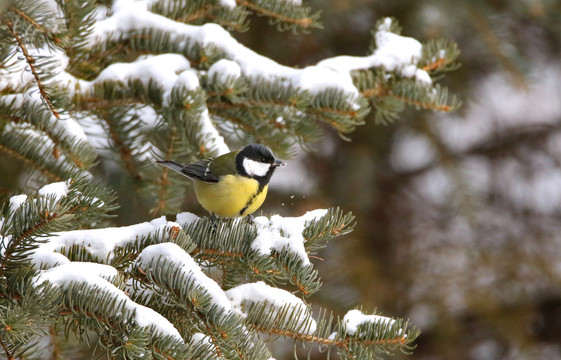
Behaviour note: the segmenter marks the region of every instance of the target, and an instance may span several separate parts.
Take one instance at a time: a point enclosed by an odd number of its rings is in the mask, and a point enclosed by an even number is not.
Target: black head
[[[286,163],[282,161],[276,160],[271,151],[265,146],[258,144],[250,144],[241,149],[236,156],[236,164],[237,170],[240,175],[256,179],[260,184],[262,186],[266,185],[269,181],[275,169],[280,166],[284,166]]]

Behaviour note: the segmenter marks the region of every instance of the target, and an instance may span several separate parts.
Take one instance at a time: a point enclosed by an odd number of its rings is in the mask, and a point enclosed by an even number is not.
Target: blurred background
[[[331,242],[315,263],[325,284],[313,300],[342,314],[351,307],[362,305],[366,311],[377,310],[388,316],[409,318],[422,332],[411,359],[561,359],[561,0],[436,1],[312,0],[311,7],[322,11],[323,29],[306,34],[279,33],[262,18],[253,19],[248,33],[234,34],[245,45],[286,65],[302,67],[336,55],[367,55],[375,21],[388,15],[397,18],[404,34],[425,41],[443,36],[459,44],[462,67],[439,80],[464,103],[458,112],[444,114],[408,109],[397,122],[378,126],[369,114],[366,125],[356,129],[348,143],[326,128],[325,140],[277,173],[265,209],[293,217],[316,207],[338,206],[357,215],[354,233]]]

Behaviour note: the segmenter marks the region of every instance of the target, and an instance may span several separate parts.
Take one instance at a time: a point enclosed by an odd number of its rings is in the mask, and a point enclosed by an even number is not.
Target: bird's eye
[[[267,162],[267,159],[264,157],[263,156],[260,160],[260,162],[265,163]]]

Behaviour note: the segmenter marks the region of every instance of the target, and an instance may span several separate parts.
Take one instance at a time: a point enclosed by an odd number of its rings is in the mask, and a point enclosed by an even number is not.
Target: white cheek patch
[[[243,166],[247,174],[252,177],[256,176],[257,177],[262,177],[266,175],[269,170],[271,164],[258,162],[247,158],[246,157],[243,161]]]

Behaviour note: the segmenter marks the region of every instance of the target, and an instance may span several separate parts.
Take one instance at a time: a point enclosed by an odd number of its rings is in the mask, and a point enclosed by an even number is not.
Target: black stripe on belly
[[[240,210],[239,215],[242,216],[243,216],[245,212],[253,203],[258,195],[263,191],[264,187],[263,185],[259,184],[259,186],[257,192],[252,195],[246,203],[244,207]]]

